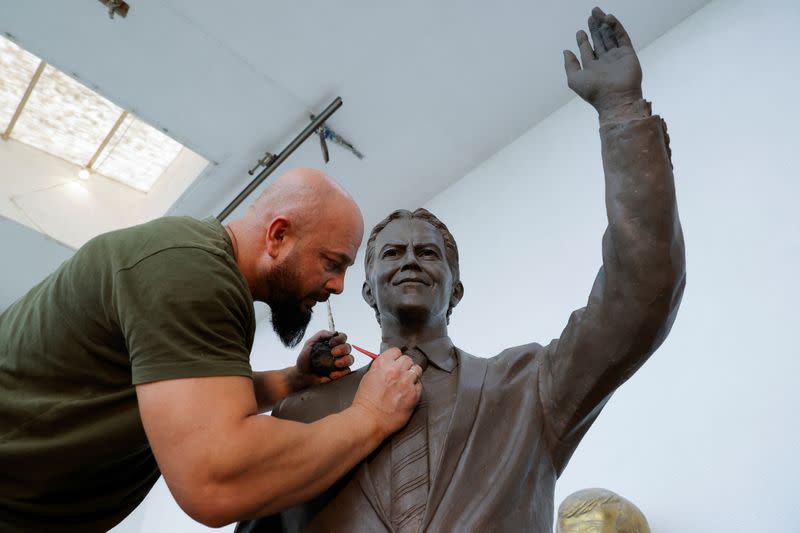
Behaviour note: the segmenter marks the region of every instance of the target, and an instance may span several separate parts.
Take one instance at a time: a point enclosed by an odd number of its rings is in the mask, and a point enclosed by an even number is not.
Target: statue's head
[[[650,533],[649,525],[643,514],[634,504],[615,493],[605,489],[596,488],[581,490],[570,495],[559,505],[556,533]]]
[[[378,322],[382,324],[382,317],[392,316],[400,323],[437,324],[446,325],[453,309],[463,296],[464,290],[459,274],[459,263],[457,246],[454,238],[444,223],[427,210],[421,208],[414,211],[396,210],[374,227],[367,242],[365,257],[366,278],[362,291],[365,300],[375,311]]]

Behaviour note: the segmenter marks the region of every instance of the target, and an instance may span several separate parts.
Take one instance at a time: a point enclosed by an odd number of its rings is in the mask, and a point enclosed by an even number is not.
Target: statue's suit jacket
[[[561,336],[546,346],[532,344],[511,348],[490,359],[473,357],[456,348],[458,387],[447,432],[428,438],[445,440],[441,458],[430,458],[430,491],[422,529],[433,531],[521,531],[551,533],[555,484],[573,451],[614,390],[632,374],[663,341],[675,317],[685,282],[683,239],[677,215],[666,133],[658,116],[600,129],[608,194],[620,195],[609,209],[609,227],[603,239],[603,265],[595,281],[587,306],[573,312]],[[390,439],[404,436],[402,429],[322,495],[278,515],[240,524],[236,532],[277,531],[311,531],[376,532],[391,531],[391,520],[378,492],[391,490],[385,486],[376,486],[374,472],[390,462]],[[285,398],[272,415],[308,423],[349,407],[366,368],[333,382]],[[620,196],[633,187],[636,194]]]

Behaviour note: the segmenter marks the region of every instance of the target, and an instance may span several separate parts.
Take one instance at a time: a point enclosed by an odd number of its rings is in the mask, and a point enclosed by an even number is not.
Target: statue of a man
[[[606,489],[598,488],[579,490],[565,498],[559,507],[556,533],[650,533],[650,529],[646,518],[636,505],[619,495]]]
[[[609,223],[602,242],[603,262],[585,307],[573,312],[560,337],[545,346],[534,343],[510,348],[491,358],[474,357],[455,347],[447,332],[450,314],[464,294],[455,240],[443,223],[426,210],[395,211],[373,229],[367,244],[364,298],[376,311],[384,347],[399,347],[424,367],[421,404],[407,425],[325,493],[278,515],[239,525],[238,532],[281,530],[288,531],[522,531],[548,533],[552,531],[555,482],[581,439],[616,388],[629,378],[662,343],[674,320],[685,282],[684,247],[676,204],[668,139],[663,121],[650,113],[650,104],[642,99],[640,65],[626,32],[616,18],[595,7],[588,22],[594,46],[582,30],[576,35],[582,61],[565,51],[565,65],[570,88],[598,109]],[[284,399],[272,415],[308,423],[348,407],[366,370],[361,369],[341,379]]]

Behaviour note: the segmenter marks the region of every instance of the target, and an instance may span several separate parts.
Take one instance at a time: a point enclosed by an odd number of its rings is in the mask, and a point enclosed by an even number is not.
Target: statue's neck
[[[448,336],[447,326],[446,322],[431,324],[422,324],[405,322],[401,323],[392,317],[385,317],[389,320],[382,318],[381,323],[382,341],[391,345],[416,345],[443,337]]]

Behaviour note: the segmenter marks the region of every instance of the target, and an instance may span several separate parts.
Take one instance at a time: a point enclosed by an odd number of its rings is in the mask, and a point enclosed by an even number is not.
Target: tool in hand
[[[322,377],[327,376],[332,372],[336,370],[335,363],[335,359],[331,352],[330,339],[337,334],[333,317],[330,301],[329,298],[326,302],[327,306],[328,320],[328,329],[332,332],[332,336],[316,341],[311,350],[310,361],[311,372],[316,375]]]
[[[358,346],[351,343],[351,346],[360,352],[374,360],[379,356]]]
[[[330,300],[327,300],[328,325],[328,329],[332,332],[332,336],[324,339],[318,340],[312,347],[310,358],[310,364],[312,373],[316,375],[324,377],[337,370],[335,366],[335,359],[331,352],[330,342],[331,338],[337,334]],[[352,347],[371,358],[375,359],[379,356],[358,346],[351,344]]]

